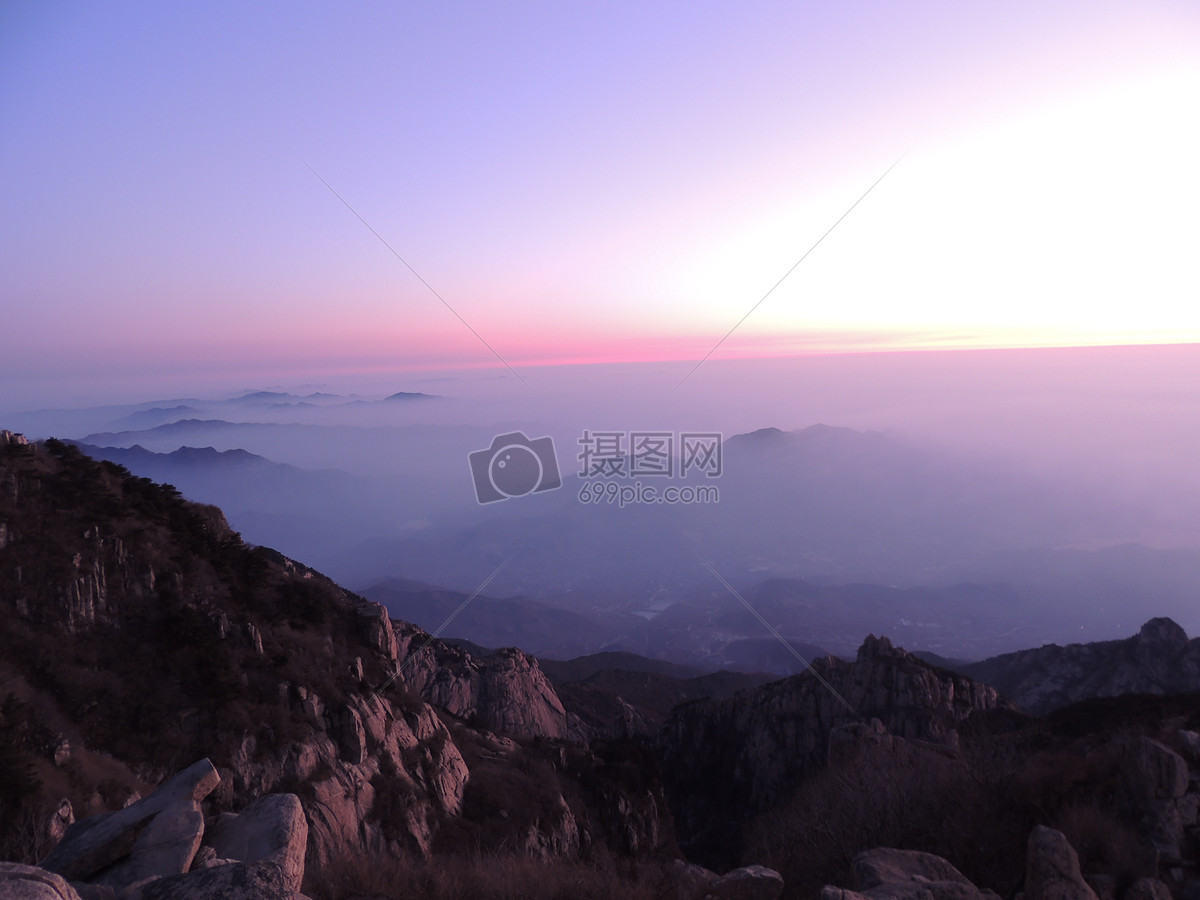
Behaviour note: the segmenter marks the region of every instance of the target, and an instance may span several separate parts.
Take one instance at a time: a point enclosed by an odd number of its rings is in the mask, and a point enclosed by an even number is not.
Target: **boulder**
[[[153,817],[139,835],[127,859],[122,860],[93,879],[96,884],[124,887],[151,878],[186,872],[189,868],[201,841],[204,831],[204,818],[199,809],[180,804],[168,807]]]
[[[46,830],[47,836],[52,844],[58,844],[65,835],[70,826],[75,823],[74,811],[69,799],[63,797],[56,810],[50,817],[47,823]]]
[[[249,806],[239,814],[222,816],[213,826],[205,841],[218,859],[245,862],[269,861],[278,865],[285,878],[285,884],[294,892],[299,890],[303,880],[308,827],[300,800],[293,794],[274,794],[263,798]]]
[[[753,865],[732,870],[711,883],[705,896],[714,900],[778,900],[784,886],[783,880],[778,872],[760,865]]]
[[[673,859],[668,867],[668,871],[676,888],[676,893],[680,900],[691,900],[691,898],[703,896],[707,889],[719,877],[716,873],[699,865],[690,863],[680,859]]]
[[[301,896],[291,888],[289,879],[278,865],[268,860],[252,863],[238,862],[159,879],[141,889],[139,900],[237,900],[297,900]]]
[[[1189,730],[1181,729],[1178,733],[1179,739],[1186,755],[1191,759],[1193,763],[1200,763],[1200,733]]]
[[[1124,900],[1171,900],[1172,896],[1168,886],[1157,878],[1141,877],[1134,882],[1124,894]]]
[[[1124,764],[1125,783],[1132,792],[1135,803],[1144,808],[1150,806],[1155,800],[1167,800],[1180,798],[1186,793],[1188,785],[1188,769],[1186,761],[1171,749],[1159,742],[1144,736],[1130,742],[1126,749]]]
[[[819,895],[819,900],[870,900],[866,896],[849,889],[839,887],[835,885],[825,885],[822,889]]]
[[[879,848],[861,853],[852,861],[851,876],[854,889],[861,892],[883,885],[921,880],[929,882],[951,882],[973,886],[971,882],[946,860],[933,854],[923,852],[885,848]]]
[[[186,871],[200,842],[204,826],[198,805],[221,780],[211,762],[205,758],[165,782],[149,796],[119,811],[87,818],[70,826],[59,844],[41,864],[46,869],[76,881],[90,880],[106,869],[104,883],[125,885],[152,875],[170,875]]]
[[[1031,833],[1027,846],[1025,900],[1097,900],[1096,894],[1082,877],[1077,854],[1062,832],[1043,826],[1037,826]]]
[[[8,862],[0,862],[0,896],[8,900],[80,900],[79,895],[63,877],[38,867]]]
[[[981,891],[945,859],[928,853],[888,848],[879,848],[859,854],[853,861],[851,871],[853,889],[845,889],[830,885],[823,889],[821,896],[825,900],[978,900],[996,896],[989,891]]]

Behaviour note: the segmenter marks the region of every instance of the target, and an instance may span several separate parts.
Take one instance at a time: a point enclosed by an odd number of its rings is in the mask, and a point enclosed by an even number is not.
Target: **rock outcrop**
[[[671,807],[682,836],[719,832],[734,810],[740,815],[766,808],[805,775],[824,767],[828,753],[870,732],[880,741],[901,740],[930,743],[951,751],[958,745],[958,726],[976,712],[1011,706],[995,689],[925,663],[883,638],[867,637],[853,663],[830,657],[813,662],[813,670],[722,700],[701,701],[677,707],[663,730],[664,773]]]
[[[299,799],[290,793],[265,796],[239,814],[222,813],[207,828],[201,804],[220,782],[219,774],[206,758],[168,780],[149,796],[118,811],[77,821],[39,868],[25,867],[23,883],[45,885],[61,892],[68,878],[78,889],[67,886],[63,898],[119,895],[144,900],[239,898],[243,900],[290,900],[298,897],[304,877],[308,828]]]
[[[227,813],[218,818],[205,837],[206,846],[211,847],[217,860],[239,860],[249,863],[268,861],[278,866],[287,887],[294,892],[299,892],[304,875],[308,828],[303,809],[297,797],[291,794],[268,795],[238,814]]]
[[[1190,639],[1180,626],[1168,618],[1155,618],[1146,622],[1135,636],[1120,640],[1061,646],[1053,644],[999,656],[959,667],[962,673],[996,687],[1028,713],[1041,714],[1085,699],[1132,694],[1168,694],[1200,691],[1200,639]]]
[[[704,895],[706,899],[717,900],[778,900],[784,888],[784,882],[778,872],[760,865],[752,865],[733,870],[715,879],[708,887]]]
[[[80,900],[80,896],[65,879],[60,876],[37,867],[7,862],[0,862],[0,896],[8,900]],[[10,433],[0,431],[0,443]]]
[[[147,885],[140,892],[139,900],[250,900],[304,900],[303,896],[290,888],[290,878],[276,865],[270,862],[246,863],[235,862],[202,869],[195,872],[161,879]]]
[[[1062,832],[1043,826],[1038,826],[1032,831],[1028,842],[1025,885],[1025,900],[1097,900],[1097,896],[1081,875],[1078,855]]]
[[[125,887],[149,877],[187,872],[199,846],[205,827],[199,803],[219,784],[220,776],[207,758],[176,775],[151,795],[119,811],[82,820],[71,826],[60,843],[42,863],[42,867],[74,881],[96,881],[115,887]]]
[[[929,853],[888,848],[879,848],[859,854],[853,861],[851,874],[852,888],[846,889],[830,885],[822,889],[821,900],[859,900],[864,897],[873,900],[999,900],[994,893],[978,888],[947,860]]]
[[[784,881],[778,872],[760,865],[745,866],[720,875],[706,868],[676,859],[668,869],[675,896],[682,900],[778,900],[784,887]]]
[[[570,738],[573,726],[558,697],[535,658],[516,648],[505,648],[480,658],[436,639],[415,626],[391,620],[381,604],[363,603],[356,610],[365,638],[395,674],[394,679],[427,702],[489,730],[518,737]]]
[[[314,571],[269,549],[245,545],[217,509],[185,501],[174,488],[153,483],[55,440],[35,445],[9,434],[0,444],[0,646],[6,647],[5,674],[39,699],[20,727],[52,738],[22,739],[18,763],[55,765],[56,785],[29,799],[30,815],[59,847],[48,863],[109,886],[133,883],[143,871],[184,874],[224,857],[206,844],[198,797],[206,792],[211,813],[240,811],[269,794],[296,794],[306,823],[306,860],[317,865],[347,854],[429,853],[440,830],[462,819],[473,765],[491,766],[495,785],[531,780],[528,771],[512,777],[497,771],[519,757],[530,768],[552,767],[555,779],[587,781],[586,789],[554,785],[546,814],[470,823],[459,831],[538,856],[575,855],[587,842],[628,841],[631,848],[671,844],[672,826],[658,787],[617,785],[603,759],[580,752],[570,772],[553,764],[554,748],[540,742],[531,754],[515,753],[512,738],[554,742],[581,734],[533,657],[511,648],[476,658],[388,615]],[[171,788],[123,809],[71,825],[71,817],[117,807],[133,790],[161,781],[183,760],[211,754],[210,771],[186,785],[195,795],[161,807]],[[245,866],[277,867],[289,886],[296,862],[267,852]],[[62,799],[65,777],[82,773],[68,803],[45,829],[46,809]],[[484,820],[492,813],[484,784],[473,815]],[[118,770],[122,793],[112,788],[108,770]],[[294,815],[287,834],[301,831]]]
[[[314,693],[304,690],[304,701],[294,692],[295,708],[309,717],[317,710],[317,728],[306,738],[293,744],[282,756],[259,754],[255,740],[247,738],[231,759],[229,776],[238,795],[263,793],[281,785],[297,785],[307,818],[309,859],[319,865],[344,852],[378,852],[390,848],[428,853],[441,817],[459,815],[469,774],[466,763],[439,716],[426,704],[397,707],[378,695],[352,695],[346,704],[328,710]]]
[[[948,861],[933,854],[887,848],[880,848],[859,854],[852,863],[851,889],[828,885],[821,892],[822,900],[992,900],[998,900],[998,895],[991,891],[979,888]],[[1097,896],[1081,875],[1078,856],[1062,832],[1043,826],[1034,827],[1027,844],[1023,900],[1097,900]],[[1167,887],[1153,879],[1142,879],[1124,895],[1125,900],[1167,900],[1159,895]]]

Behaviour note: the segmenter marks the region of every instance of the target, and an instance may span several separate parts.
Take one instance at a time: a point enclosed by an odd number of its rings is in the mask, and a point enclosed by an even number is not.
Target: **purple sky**
[[[0,292],[3,314],[0,398],[10,407],[73,382],[196,386],[218,373],[252,382],[352,371],[496,365],[494,357],[305,167],[311,164],[505,359],[517,366],[571,360],[700,359],[902,152],[906,158],[727,341],[719,358],[851,348],[1200,341],[1200,177],[1200,7],[1193,2],[1037,2],[1004,3],[369,4],[298,9],[294,4],[6,4],[0,12]]]

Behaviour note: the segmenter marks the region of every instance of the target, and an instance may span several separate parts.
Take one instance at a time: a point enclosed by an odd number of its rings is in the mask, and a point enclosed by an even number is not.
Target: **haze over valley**
[[[1197,359],[1192,347],[899,354],[713,364],[667,404],[658,397],[679,366],[595,367],[587,373],[540,371],[526,385],[464,373],[435,382],[404,381],[402,391],[290,388],[9,415],[32,436],[69,438],[86,451],[220,507],[247,540],[284,551],[432,631],[486,580],[485,589],[444,631],[486,646],[509,645],[560,658],[615,648],[706,667],[755,667],[787,673],[800,665],[754,617],[705,564],[729,582],[786,638],[833,654],[853,653],[865,629],[944,657],[974,659],[1053,641],[1117,637],[1156,612],[1198,628],[1193,592],[1200,572],[1198,475],[1179,432],[1198,399],[1177,380]],[[723,468],[717,478],[691,472],[684,480],[580,475],[583,434],[603,430],[720,433]],[[554,440],[562,487],[480,506],[467,458],[513,430]],[[623,502],[616,490],[637,484],[709,485],[717,502],[673,503]],[[1048,418],[1027,394],[1035,385],[1040,395],[1067,397],[1068,415]]]

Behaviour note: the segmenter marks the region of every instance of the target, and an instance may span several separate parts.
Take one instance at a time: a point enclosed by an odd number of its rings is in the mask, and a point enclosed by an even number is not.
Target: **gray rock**
[[[119,891],[111,886],[97,885],[75,882],[70,885],[79,896],[81,900],[125,900],[125,890]]]
[[[718,900],[777,900],[782,892],[785,883],[779,873],[771,869],[758,865],[753,865],[729,871],[711,883],[705,896]]]
[[[0,862],[0,896],[8,900],[80,900],[79,895],[65,879],[58,875],[37,867],[7,862]]]
[[[1188,782],[1188,769],[1186,761],[1172,750],[1159,742],[1143,736],[1136,739],[1128,745],[1125,756],[1125,779],[1134,796],[1135,801],[1144,806],[1148,806],[1154,801],[1180,798],[1186,793]]]
[[[221,780],[209,760],[204,759],[168,780],[149,796],[119,811],[87,818],[69,827],[63,839],[43,862],[42,867],[72,880],[89,880],[98,873],[128,858],[127,884],[139,879],[132,877],[138,871],[146,872],[139,877],[185,871],[198,845],[204,822],[199,813],[199,803]],[[177,851],[162,843],[169,836],[184,841],[190,849]],[[151,865],[161,865],[173,871],[151,872],[145,868]],[[157,828],[150,826],[163,812],[168,814]],[[135,848],[140,859],[133,860]]]
[[[864,895],[852,890],[843,888],[833,885],[826,885],[822,889],[819,895],[820,900],[870,900]]]
[[[1188,730],[1180,730],[1178,734],[1186,755],[1191,759],[1193,763],[1200,763],[1200,733]]]
[[[566,738],[571,732],[570,722],[560,700],[535,658],[515,648],[503,648],[484,658],[476,659],[460,649],[436,641],[429,643],[425,633],[406,623],[396,622],[397,640],[403,644],[404,653],[413,652],[405,661],[405,678],[409,687],[427,702],[464,718],[475,718],[489,730],[512,736]]]
[[[880,848],[861,853],[853,860],[851,874],[853,887],[860,892],[882,885],[919,880],[934,882],[953,882],[974,887],[970,881],[945,859],[929,853],[888,848]]]
[[[714,872],[704,867],[678,859],[673,859],[668,867],[668,871],[675,886],[677,896],[682,900],[690,900],[695,897],[703,896],[707,889],[719,876]]]
[[[94,879],[97,884],[124,887],[150,878],[182,873],[187,871],[200,844],[204,831],[204,818],[198,807],[179,804],[170,806],[153,817],[139,835],[128,857],[102,873]]]
[[[9,430],[0,430],[0,446],[12,444],[12,445],[25,446],[29,444],[28,440],[23,434],[15,433]]]
[[[261,632],[254,624],[249,622],[244,625],[247,640],[249,644],[258,655],[262,655],[264,651]]]
[[[1124,900],[1172,900],[1172,895],[1167,885],[1158,879],[1143,877],[1136,880],[1125,893]]]
[[[350,706],[346,706],[339,709],[336,720],[339,750],[344,759],[355,765],[361,764],[367,758],[367,749],[366,734],[361,716],[357,710]]]
[[[826,900],[861,898],[868,900],[979,900],[996,896],[988,891],[981,891],[945,859],[928,853],[887,848],[878,848],[858,855],[853,861],[851,876],[855,891],[848,891],[830,886],[825,889]]]
[[[299,798],[292,794],[274,794],[261,799],[236,816],[223,816],[213,827],[205,842],[219,859],[251,863],[265,860],[277,864],[285,877],[285,882],[292,891],[299,891],[303,880],[308,827]]]
[[[75,823],[73,808],[69,800],[65,798],[60,801],[59,806],[51,816],[47,824],[46,831],[51,843],[56,845],[62,840],[70,826]]]
[[[380,604],[367,602],[356,607],[356,613],[367,640],[377,651],[389,659],[396,660],[398,653],[397,640],[386,608]]]
[[[288,878],[279,866],[268,860],[254,863],[235,863],[160,879],[142,889],[140,900],[249,900],[297,900],[299,894],[291,889]]]
[[[1062,832],[1043,826],[1037,826],[1031,833],[1027,846],[1025,900],[1097,900],[1096,895],[1082,878],[1077,854]]]

